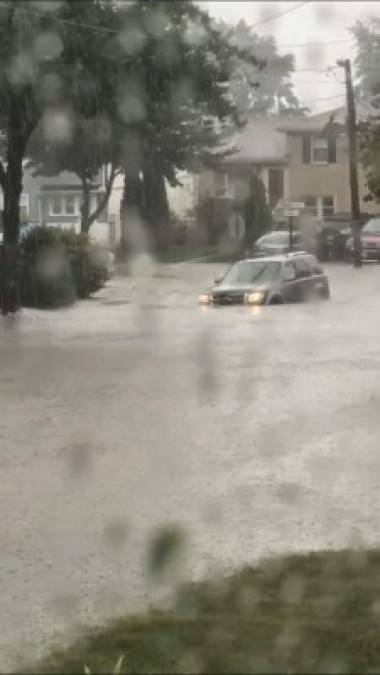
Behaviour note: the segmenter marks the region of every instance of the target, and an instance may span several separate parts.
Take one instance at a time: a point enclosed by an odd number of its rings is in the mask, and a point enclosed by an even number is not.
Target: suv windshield
[[[278,278],[281,265],[279,262],[252,261],[245,261],[243,262],[235,263],[227,273],[223,279],[223,283],[243,285],[253,283],[257,281],[264,282],[271,282]]]
[[[363,232],[368,233],[373,233],[380,234],[380,218],[374,218],[370,220],[369,220],[363,228]]]

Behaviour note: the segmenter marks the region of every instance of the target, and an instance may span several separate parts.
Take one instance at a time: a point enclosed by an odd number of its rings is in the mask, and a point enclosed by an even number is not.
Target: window
[[[367,222],[362,231],[368,233],[374,233],[379,234],[380,232],[380,218],[372,218]]]
[[[326,218],[332,215],[334,215],[335,211],[334,206],[334,198],[331,196],[326,196],[322,198],[322,212],[323,218]]]
[[[329,159],[328,146],[328,142],[327,138],[311,138],[311,159],[312,163],[319,164],[323,164],[328,163]]]
[[[227,272],[222,282],[229,284],[244,285],[253,283],[257,281],[264,282],[270,282],[276,280],[280,274],[281,264],[276,262],[262,262],[258,260],[256,261],[245,261],[234,264]]]
[[[305,259],[301,259],[303,260],[299,260],[295,261],[296,277],[297,279],[309,277],[311,276],[311,268],[307,260]]]
[[[309,195],[304,198],[303,201],[305,205],[305,209],[315,218],[317,218],[320,220],[327,219],[332,216],[335,212],[334,197],[330,195],[322,196],[313,196]]]
[[[51,204],[51,214],[54,215],[61,215],[62,213],[62,202],[61,197],[53,197]]]
[[[74,215],[75,213],[75,200],[74,196],[67,196],[65,200],[65,211],[66,215]]]

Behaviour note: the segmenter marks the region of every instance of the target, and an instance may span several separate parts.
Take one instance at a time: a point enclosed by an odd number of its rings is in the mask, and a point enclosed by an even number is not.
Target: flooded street
[[[380,423],[380,267],[374,264],[357,271],[346,265],[327,266],[333,298],[328,302],[259,308],[200,308],[195,301],[224,266],[200,264],[162,266],[154,279],[117,277],[93,299],[56,312],[25,310],[19,316],[0,319],[0,460],[1,482],[0,669],[12,666],[16,653],[33,657],[63,632],[70,638],[81,625],[139,607],[160,595],[146,576],[146,546],[156,527],[173,522],[184,528],[189,541],[182,575],[194,578],[250,562],[271,553],[380,543],[379,445]]]

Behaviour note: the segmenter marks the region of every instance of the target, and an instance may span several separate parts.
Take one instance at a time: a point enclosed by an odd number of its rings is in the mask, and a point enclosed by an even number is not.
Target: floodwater
[[[16,654],[34,658],[54,640],[77,635],[81,626],[162,599],[169,588],[153,584],[146,572],[148,543],[155,530],[164,524],[179,524],[186,533],[188,544],[180,576],[196,578],[255,561],[262,556],[283,551],[380,544],[380,265],[371,265],[359,270],[343,265],[329,265],[332,301],[253,309],[242,307],[208,309],[197,306],[196,298],[220,272],[221,265],[181,264],[156,269],[154,277],[116,278],[92,300],[55,312],[24,310],[19,316],[0,319],[0,547],[0,670],[14,666]]]

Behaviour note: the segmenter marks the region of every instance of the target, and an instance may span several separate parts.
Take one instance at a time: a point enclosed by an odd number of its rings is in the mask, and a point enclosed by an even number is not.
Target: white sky
[[[313,69],[324,71],[328,66],[336,65],[336,59],[355,58],[354,42],[348,30],[357,20],[364,20],[372,15],[380,18],[380,2],[346,2],[310,1],[279,18],[265,21],[271,17],[297,6],[300,2],[261,2],[254,0],[238,1],[234,0],[210,1],[200,3],[214,16],[235,24],[243,18],[248,24],[254,26],[264,20],[263,26],[257,26],[256,32],[260,35],[272,35],[279,45],[298,45],[307,42],[307,47],[286,47],[279,49],[280,53],[293,52],[296,58],[296,68],[301,70],[294,74],[295,91],[301,103],[306,102],[314,113],[344,104],[344,86],[337,81],[343,81],[343,71],[339,67],[335,71],[335,75],[313,72],[302,72],[302,69]],[[311,42],[326,42],[347,40],[351,41],[321,46],[311,46]],[[336,96],[330,100],[310,102],[314,99],[326,98]]]

